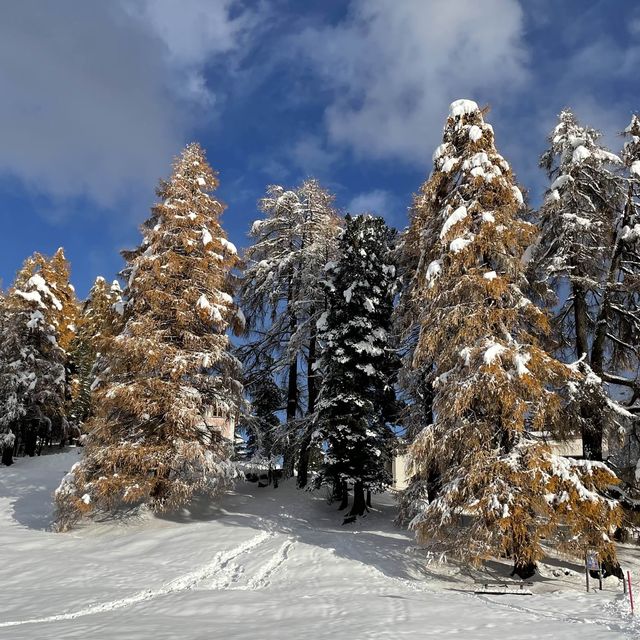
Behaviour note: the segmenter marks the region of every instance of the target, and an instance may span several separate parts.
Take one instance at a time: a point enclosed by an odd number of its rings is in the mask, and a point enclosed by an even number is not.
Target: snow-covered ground
[[[341,527],[341,516],[318,495],[296,491],[288,482],[276,490],[245,483],[214,505],[202,500],[190,509],[162,517],[143,516],[136,520],[91,524],[67,534],[51,533],[51,492],[82,451],[75,450],[35,459],[18,459],[14,467],[0,469],[0,638],[21,639],[204,639],[347,638],[355,640],[392,638],[543,639],[640,638],[640,622],[632,618],[618,580],[607,579],[604,592],[585,593],[580,566],[549,560],[532,587],[533,596],[475,594],[476,583],[508,575],[508,566],[493,562],[484,572],[469,571],[416,548],[410,535],[392,525],[394,510],[391,496],[355,526]],[[622,563],[640,577],[637,547],[621,550]],[[567,576],[561,568],[573,568]]]

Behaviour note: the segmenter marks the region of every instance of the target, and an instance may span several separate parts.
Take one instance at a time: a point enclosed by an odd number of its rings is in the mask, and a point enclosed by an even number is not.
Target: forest
[[[83,521],[143,506],[161,514],[203,495],[221,496],[251,468],[310,491],[322,488],[346,525],[364,517],[378,496],[392,487],[391,461],[406,455],[410,484],[397,494],[397,523],[474,566],[496,557],[510,557],[515,575],[528,579],[550,546],[578,559],[589,549],[598,552],[607,573],[620,573],[615,543],[638,538],[640,494],[640,119],[635,115],[622,134],[618,154],[603,147],[599,132],[579,122],[570,110],[561,111],[539,164],[549,183],[542,204],[534,209],[499,148],[485,109],[470,100],[453,101],[424,183],[416,186],[405,229],[392,229],[383,217],[337,210],[334,196],[312,176],[296,186],[268,185],[241,254],[227,237],[221,221],[225,207],[217,198],[218,176],[198,143],[189,144],[175,160],[169,178],[161,180],[138,246],[122,252],[125,266],[113,283],[99,275],[85,300],[77,299],[63,248],[50,257],[37,252],[26,259],[9,288],[0,293],[0,478],[16,458],[81,444],[84,453],[55,491],[56,528],[63,533]],[[563,454],[563,445],[577,445],[580,453]]]

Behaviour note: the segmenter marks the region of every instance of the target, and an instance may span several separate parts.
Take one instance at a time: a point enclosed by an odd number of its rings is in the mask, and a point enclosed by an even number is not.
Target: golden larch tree
[[[435,150],[433,171],[414,201],[406,262],[415,266],[403,305],[414,320],[406,330],[416,333],[410,367],[424,378],[413,384],[433,387],[433,421],[418,431],[408,453],[417,476],[425,479],[436,470],[439,490],[412,506],[414,528],[421,540],[435,538],[453,553],[476,562],[506,554],[514,559],[514,572],[523,577],[531,575],[543,554],[542,540],[554,540],[567,551],[580,555],[587,547],[599,550],[604,558],[615,559],[615,550],[607,535],[620,517],[615,504],[601,497],[597,490],[615,482],[615,476],[600,462],[570,460],[553,454],[544,436],[558,431],[566,404],[561,391],[579,372],[553,359],[540,345],[539,338],[550,329],[546,315],[524,296],[526,251],[537,233],[536,227],[523,219],[524,202],[509,165],[495,148],[493,131],[474,101],[460,100],[452,103],[441,146]]]
[[[123,329],[107,342],[105,369],[94,386],[96,414],[88,423],[89,438],[84,458],[65,479],[56,493],[60,528],[65,528],[81,515],[112,511],[123,505],[146,504],[155,512],[183,505],[198,491],[216,493],[227,487],[235,472],[229,460],[232,445],[206,417],[213,415],[234,418],[241,398],[240,364],[230,351],[229,327],[239,328],[242,317],[233,301],[234,285],[233,270],[239,263],[235,247],[228,241],[219,223],[224,207],[212,194],[219,182],[199,144],[189,144],[175,162],[170,180],[161,182],[157,192],[160,199],[142,229],[143,242],[136,250],[124,253],[128,263],[123,275],[129,280],[124,292]]]

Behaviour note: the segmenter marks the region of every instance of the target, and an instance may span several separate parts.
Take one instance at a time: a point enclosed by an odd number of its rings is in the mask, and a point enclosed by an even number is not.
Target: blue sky
[[[118,250],[139,243],[138,225],[148,215],[158,178],[168,176],[172,159],[188,141],[197,140],[206,148],[211,165],[220,172],[219,197],[229,206],[222,221],[233,243],[246,247],[249,224],[257,216],[256,201],[271,182],[292,185],[313,174],[336,194],[338,207],[357,213],[366,209],[385,216],[394,226],[403,227],[411,197],[431,169],[431,155],[440,137],[449,102],[464,96],[487,106],[500,151],[513,165],[533,204],[538,203],[546,182],[536,163],[559,109],[570,105],[584,122],[604,131],[607,144],[615,151],[621,146],[617,134],[640,107],[640,4],[632,0],[296,0],[113,0],[106,2],[24,0],[3,5],[0,40],[0,278],[7,287],[24,258],[36,250],[49,253],[64,245],[79,294],[84,296],[96,275],[113,278],[122,265]]]

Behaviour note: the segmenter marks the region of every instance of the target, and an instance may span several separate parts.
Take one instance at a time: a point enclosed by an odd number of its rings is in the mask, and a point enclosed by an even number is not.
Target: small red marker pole
[[[630,571],[627,571],[628,587],[629,597],[630,601],[631,615],[635,614],[634,613],[634,604],[632,591],[632,587]]]

